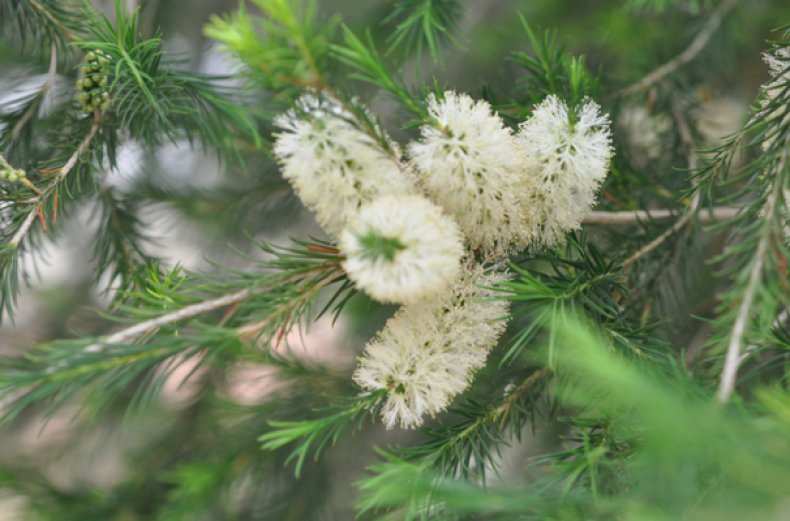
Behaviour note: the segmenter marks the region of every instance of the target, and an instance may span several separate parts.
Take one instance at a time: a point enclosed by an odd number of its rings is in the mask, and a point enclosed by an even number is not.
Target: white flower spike
[[[527,159],[527,165],[532,171],[524,205],[530,212],[526,219],[535,230],[533,235],[538,238],[537,242],[550,246],[557,244],[567,232],[577,229],[594,204],[597,192],[608,171],[613,151],[610,132],[608,115],[602,115],[597,104],[588,100],[572,114],[566,104],[556,96],[550,95],[534,109],[532,117],[520,125],[520,131],[517,137]]]
[[[762,101],[762,106],[765,107],[769,106],[790,82],[790,48],[784,47],[772,53],[764,53],[763,58],[770,70],[770,79],[762,87],[765,96]],[[764,109],[760,115],[767,121],[778,120],[779,126],[790,124],[790,112],[782,107],[778,107],[769,113]],[[763,142],[762,147],[763,151],[767,150],[776,142],[776,135],[766,136]]]
[[[283,176],[290,182],[305,205],[316,213],[317,221],[331,237],[336,238],[349,220],[362,205],[383,194],[406,194],[415,192],[412,182],[402,170],[399,162],[384,150],[381,144],[355,126],[352,115],[337,102],[309,93],[300,98],[295,108],[275,119],[275,125],[284,131],[276,135],[273,150],[281,165]]]
[[[507,278],[507,274],[501,271],[485,272],[481,266],[468,263],[464,267],[464,275],[444,298],[430,303],[402,307],[387,323],[377,337],[368,344],[353,377],[355,382],[366,391],[387,390],[387,398],[382,409],[382,420],[388,429],[400,424],[401,428],[414,428],[422,425],[425,415],[433,416],[447,408],[454,397],[464,391],[471,382],[475,371],[484,365],[489,352],[496,344],[506,325],[507,301],[493,299],[492,285]]]
[[[358,213],[341,235],[340,250],[347,257],[343,265],[349,277],[359,288],[378,301],[388,303],[412,303],[436,297],[446,291],[458,277],[463,249],[461,236],[456,224],[436,206],[422,196],[383,196],[362,207]]]
[[[457,221],[471,248],[490,256],[502,256],[514,242],[520,242],[521,226],[519,221],[520,185],[523,175],[520,155],[511,132],[485,101],[476,101],[467,95],[448,91],[440,101],[432,94],[428,99],[428,110],[435,123],[421,128],[422,140],[409,145],[408,152],[417,173],[418,183],[428,195]]]

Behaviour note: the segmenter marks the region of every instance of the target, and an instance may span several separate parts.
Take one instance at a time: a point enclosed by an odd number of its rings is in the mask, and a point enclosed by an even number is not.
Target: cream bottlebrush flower
[[[770,70],[770,80],[762,86],[765,96],[761,106],[766,107],[773,102],[780,93],[789,88],[790,82],[790,47],[784,47],[777,50],[772,54],[766,53],[763,57]],[[785,107],[781,106],[768,113],[763,109],[762,117],[769,121],[777,119],[781,119],[781,124],[775,127],[785,126],[790,124],[790,111]],[[762,142],[762,148],[765,152],[775,142],[777,135],[770,135]]]
[[[496,344],[506,326],[507,300],[494,300],[493,285],[508,278],[504,271],[486,272],[481,266],[470,263],[465,266],[464,275],[446,296],[430,303],[403,306],[387,323],[384,329],[367,346],[353,377],[355,382],[366,391],[387,390],[387,397],[382,409],[382,420],[388,429],[398,424],[403,428],[414,428],[421,425],[426,414],[432,416],[447,408],[452,399],[468,387],[476,370],[483,366],[489,352]]]
[[[390,303],[409,303],[435,297],[448,289],[458,276],[463,249],[461,236],[456,224],[436,206],[422,196],[383,196],[362,207],[341,235],[340,250],[346,257],[343,265],[349,277],[359,288],[378,301]]]
[[[383,148],[382,144],[356,127],[352,115],[337,102],[309,93],[299,99],[295,108],[275,119],[275,125],[284,131],[276,135],[273,150],[281,165],[283,176],[290,182],[305,205],[316,213],[317,220],[327,233],[336,238],[349,220],[363,204],[385,194],[403,194],[415,192],[411,179],[402,171],[399,162]]]
[[[602,115],[597,104],[588,100],[576,110],[574,120],[566,104],[556,96],[550,95],[534,109],[532,117],[521,124],[517,138],[527,159],[528,168],[532,170],[530,183],[525,192],[525,220],[538,238],[536,242],[551,246],[559,242],[565,233],[578,228],[595,203],[596,194],[607,173],[613,152],[608,115]]]
[[[490,105],[484,101],[475,101],[467,95],[446,91],[441,100],[432,95],[428,98],[428,109],[435,125],[426,125],[421,128],[422,140],[409,145],[408,152],[417,173],[418,183],[432,199],[457,220],[471,248],[487,254],[502,254],[520,235],[518,186],[523,172],[518,149],[510,130],[505,127],[500,117],[492,112]]]

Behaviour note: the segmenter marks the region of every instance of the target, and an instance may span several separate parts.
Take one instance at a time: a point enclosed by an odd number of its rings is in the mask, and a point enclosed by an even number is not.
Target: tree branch
[[[98,131],[99,125],[98,119],[91,127],[89,132],[55,177],[44,190],[42,194],[30,200],[31,204],[35,205],[36,209],[31,209],[20,227],[8,243],[15,249],[17,249],[30,230],[36,218],[44,200],[53,193],[58,184],[60,184],[76,165],[81,156],[86,152]]]
[[[666,230],[652,241],[641,248],[622,263],[622,267],[626,268],[654,250],[670,237],[685,226],[692,218],[696,214],[700,204],[701,196],[700,192],[696,191],[683,216],[677,220],[673,226]],[[681,107],[677,103],[673,103],[673,112],[677,125],[679,134],[682,142],[687,149],[688,159],[688,169],[694,172],[698,167],[698,160],[696,152],[696,148],[691,129]],[[692,184],[696,189],[696,183]]]
[[[726,403],[731,397],[734,391],[739,367],[744,359],[741,355],[742,345],[753,302],[762,273],[766,255],[771,237],[771,226],[766,226],[758,243],[753,263],[745,290],[735,319],[726,354],[717,396],[719,402]],[[764,211],[766,216],[772,216],[776,209],[779,188],[775,181],[767,198]],[[787,149],[782,155],[778,167],[780,171],[784,168],[787,158]]]
[[[101,352],[107,345],[122,344],[134,339],[143,334],[151,332],[163,326],[171,324],[206,313],[244,301],[254,293],[251,289],[245,289],[210,300],[194,304],[164,315],[135,324],[110,335],[100,342],[89,345],[82,351],[87,352]]]
[[[226,294],[216,298],[196,303],[158,317],[152,318],[122,329],[84,348],[83,352],[100,352],[109,345],[129,342],[145,334],[153,332],[164,326],[172,324],[239,303],[253,296],[269,291],[276,285],[288,284],[296,278],[304,276],[306,273],[300,273],[263,286],[249,288]],[[316,282],[299,297],[304,300],[310,298],[333,281],[333,277],[324,277]],[[249,336],[259,332],[268,321],[268,319],[253,325],[239,328],[238,332],[239,336]],[[309,271],[328,274],[335,270],[339,269],[339,263],[315,268]],[[290,314],[296,304],[292,301],[281,304],[286,314]]]
[[[659,67],[638,81],[624,88],[613,93],[609,97],[613,98],[631,95],[640,92],[657,83],[683,66],[694,60],[705,47],[721,24],[726,15],[733,9],[738,0],[724,0],[711,14],[706,24],[684,51],[673,59]]]
[[[55,26],[60,29],[64,37],[68,40],[74,41],[76,38],[54,15],[41,4],[36,0],[28,0],[32,7],[37,10],[40,14],[46,18]]]
[[[741,346],[752,304],[764,263],[764,259],[769,240],[769,233],[764,233],[758,244],[758,247],[750,274],[749,279],[733,328],[728,347],[717,397],[720,402],[724,403],[729,400],[734,390],[738,369],[742,361],[741,354]],[[771,204],[775,204],[776,194],[772,193],[769,200]]]
[[[651,220],[659,220],[672,218],[678,216],[678,211],[670,209],[657,209],[655,210],[619,211],[612,212],[600,211],[593,211],[583,220],[583,224],[592,225],[626,225]],[[701,211],[697,216],[701,223],[710,223],[722,221],[730,219],[736,216],[739,211],[739,208],[725,207],[715,207],[708,211]]]

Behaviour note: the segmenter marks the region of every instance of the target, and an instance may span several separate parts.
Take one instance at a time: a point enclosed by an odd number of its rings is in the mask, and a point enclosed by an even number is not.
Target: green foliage
[[[394,24],[395,28],[388,39],[390,52],[403,45],[408,56],[413,53],[419,58],[426,49],[435,63],[442,63],[441,46],[446,42],[458,43],[453,34],[457,29],[457,21],[461,11],[461,6],[459,0],[402,0],[395,5],[390,15],[385,19],[384,23]]]
[[[312,451],[314,460],[318,460],[324,450],[336,444],[343,434],[359,431],[367,419],[375,414],[381,403],[384,393],[369,393],[341,406],[336,406],[337,412],[314,420],[300,421],[272,421],[268,423],[274,429],[258,438],[264,450],[274,451],[293,444],[297,445],[286,459],[286,463],[295,462],[295,477],[299,477],[306,458]]]
[[[80,32],[66,31],[72,11],[48,10],[49,2],[10,2],[21,13],[38,13],[55,21],[50,29],[86,52],[95,62],[99,53],[107,85],[99,86],[106,99],[99,97],[98,104],[91,102],[87,116],[73,104],[62,102],[41,120],[37,116],[41,104],[55,79],[56,61],[42,86],[23,100],[18,109],[2,116],[6,131],[0,134],[0,152],[28,173],[25,182],[0,182],[0,201],[3,205],[4,218],[0,225],[0,283],[4,290],[0,298],[0,315],[11,316],[22,273],[17,258],[20,254],[34,253],[39,245],[39,235],[57,226],[59,217],[69,211],[72,204],[97,196],[101,220],[94,250],[98,267],[96,281],[106,272],[114,289],[132,289],[149,260],[142,248],[143,239],[135,209],[102,183],[100,175],[106,167],[115,168],[119,140],[136,138],[149,147],[184,138],[216,150],[223,156],[239,156],[239,141],[247,138],[254,146],[260,143],[253,119],[230,93],[217,85],[220,78],[197,75],[168,65],[162,51],[160,37],[144,38],[139,33],[137,12],[127,15],[122,2],[116,1],[117,25],[87,6],[81,16],[89,23],[80,25]],[[37,19],[20,15],[12,18],[20,31]],[[82,75],[77,90],[83,96],[90,90],[85,82],[92,79]],[[47,134],[47,139],[33,139]]]
[[[158,144],[163,137],[172,140],[186,136],[190,141],[198,140],[202,146],[215,145],[222,153],[233,153],[235,148],[235,136],[227,131],[228,125],[245,133],[246,137],[256,140],[257,134],[251,119],[246,112],[216,89],[216,81],[223,79],[196,75],[167,66],[161,48],[161,35],[143,39],[139,33],[137,12],[119,18],[114,26],[107,17],[88,11],[90,34],[75,43],[87,52],[99,50],[109,57],[114,67],[113,80],[109,89],[113,116],[118,118],[118,130],[151,146]],[[116,12],[123,12],[117,3]]]
[[[532,257],[521,266],[513,264],[512,269],[517,275],[514,280],[501,284],[500,289],[504,297],[513,303],[511,314],[517,329],[502,359],[504,365],[518,358],[544,328],[548,328],[549,363],[554,364],[556,339],[553,325],[567,313],[582,313],[592,319],[610,337],[612,342],[625,353],[638,358],[650,358],[657,360],[665,358],[666,345],[656,340],[649,341],[650,332],[641,328],[634,329],[622,309],[620,301],[627,292],[620,270],[612,261],[607,259],[595,245],[584,238],[580,240],[571,239],[564,254],[554,256],[540,255]],[[546,265],[552,266],[550,271],[543,269]]]
[[[18,260],[15,254],[15,249],[9,244],[0,244],[0,263],[4,268],[0,273],[0,290],[2,290],[2,294],[0,294],[0,312],[11,315],[15,305],[17,296],[19,292],[19,279],[18,275],[19,271]]]
[[[323,73],[328,52],[330,39],[334,31],[334,23],[319,23],[316,1],[302,2],[298,0],[253,0],[254,5],[262,11],[265,17],[251,18],[243,2],[240,6],[239,11],[233,15],[224,17],[213,16],[210,23],[205,29],[206,35],[220,42],[242,60],[248,68],[248,72],[256,82],[282,96],[291,96],[300,89],[308,87],[320,87],[323,82]]]
[[[393,509],[400,519],[450,519],[456,515],[465,519],[483,515],[487,519],[604,519],[621,518],[639,520],[682,519],[769,519],[783,508],[790,457],[785,440],[790,433],[790,407],[785,390],[765,389],[759,393],[759,404],[753,411],[721,408],[711,396],[681,375],[658,372],[622,358],[589,327],[565,317],[555,326],[562,350],[556,369],[565,375],[559,394],[562,403],[573,408],[578,416],[598,416],[619,444],[639,445],[639,451],[626,450],[627,457],[611,452],[621,450],[600,438],[585,437],[577,450],[598,463],[587,468],[590,478],[580,482],[578,467],[562,463],[570,457],[566,451],[542,457],[545,476],[531,483],[483,489],[471,483],[433,474],[427,466],[391,457],[371,468],[374,476],[361,481],[359,510]],[[607,468],[616,463],[620,487],[607,491],[599,487]]]
[[[204,32],[240,62],[232,77],[190,73],[187,56],[168,56],[165,36],[147,23],[178,2],[143,3],[131,14],[119,0],[111,17],[83,3],[46,0],[0,0],[1,61],[39,65],[54,48],[49,72],[7,84],[13,100],[0,108],[0,314],[13,318],[17,298],[44,250],[68,222],[79,222],[91,256],[90,287],[102,289],[104,311],[86,320],[71,301],[65,316],[25,315],[38,340],[6,352],[21,340],[4,328],[0,373],[0,415],[5,432],[28,428],[42,418],[57,426],[65,414],[72,422],[68,439],[32,457],[0,461],[0,489],[26,498],[25,515],[50,520],[352,519],[355,511],[358,519],[627,520],[770,520],[786,518],[790,427],[787,296],[790,87],[788,70],[759,95],[743,129],[722,142],[706,131],[702,113],[710,96],[741,94],[765,81],[756,43],[784,12],[778,1],[762,0],[714,27],[696,54],[669,55],[708,30],[714,2],[665,0],[606,2],[501,2],[495,7],[457,0],[400,0],[384,3],[250,0],[229,15],[213,15]],[[467,390],[417,432],[385,432],[377,426],[387,390],[367,394],[351,383],[351,360],[393,309],[356,297],[336,245],[317,239],[277,248],[259,237],[288,234],[302,212],[273,164],[268,141],[272,118],[307,90],[334,100],[352,115],[350,123],[376,140],[391,158],[407,166],[409,154],[394,144],[418,137],[415,127],[426,122],[425,94],[462,89],[488,100],[514,129],[549,94],[575,106],[592,97],[612,116],[616,157],[596,208],[612,218],[643,210],[628,222],[588,221],[558,249],[529,248],[508,259],[512,278],[492,289],[510,305],[509,328]],[[145,172],[128,187],[113,179],[124,143],[136,142],[150,158],[166,145],[186,141],[218,155],[225,174],[208,185],[171,182],[146,159]],[[205,273],[169,266],[149,215],[155,208],[232,243],[240,255],[207,252],[216,262]],[[54,453],[105,456],[94,439],[97,431],[131,462],[117,482],[100,489],[75,477],[64,489],[48,467],[71,467]],[[320,317],[349,330],[337,350],[299,351],[286,344]],[[458,22],[485,20],[469,30],[460,58],[443,56],[449,44],[460,48]],[[709,226],[707,209],[738,208],[736,218]],[[370,248],[389,258],[403,245],[370,239]],[[167,405],[175,379],[188,391],[184,404]],[[787,53],[788,32],[776,31],[769,52]],[[99,53],[109,61],[97,70],[77,71]],[[650,69],[636,89],[622,89],[622,82]],[[631,127],[627,115],[644,114],[647,127]],[[376,102],[384,92],[401,110]],[[180,14],[163,26],[179,32]],[[244,89],[224,87],[239,75]],[[266,391],[249,399],[262,379]],[[351,15],[342,22],[334,7]]]
[[[392,74],[376,48],[370,32],[365,33],[365,40],[360,39],[349,27],[343,27],[343,44],[332,45],[332,51],[337,60],[350,67],[353,71],[350,77],[376,86],[392,95],[405,108],[412,112],[417,116],[424,118],[427,113],[422,105],[407,89],[403,84],[402,79]]]
[[[81,31],[82,24],[80,13],[69,4],[58,0],[3,0],[0,4],[0,27],[8,37],[16,38],[25,46],[42,53],[46,51],[46,44],[50,42],[57,48],[59,52],[65,50],[70,40]]]
[[[450,410],[451,418],[458,421],[422,429],[426,439],[417,445],[393,449],[398,457],[411,462],[418,461],[435,471],[448,476],[460,476],[468,479],[486,481],[487,474],[496,472],[502,452],[502,448],[508,446],[512,440],[519,440],[524,427],[533,422],[541,407],[541,396],[552,373],[545,367],[528,374],[520,384],[506,389],[502,397],[490,403],[479,403],[471,398]]]
[[[653,10],[658,12],[662,12],[671,9],[687,9],[693,13],[697,13],[703,9],[708,7],[712,4],[711,0],[629,0],[628,6],[637,10]]]
[[[336,283],[340,285],[326,309],[339,313],[351,290],[339,268],[339,257],[320,245],[303,244],[293,248],[278,248],[261,243],[260,248],[271,255],[272,259],[255,262],[257,270],[251,273],[232,273],[222,280],[182,274],[180,270],[163,274],[156,265],[151,265],[139,288],[127,294],[126,303],[118,307],[117,316],[107,318],[129,325],[119,332],[106,336],[85,336],[38,346],[21,359],[7,357],[0,366],[0,398],[9,402],[3,413],[4,420],[10,420],[32,405],[48,402],[51,414],[77,393],[100,412],[126,391],[132,389],[128,411],[144,410],[158,394],[163,384],[178,366],[191,359],[197,360],[198,366],[209,365],[226,356],[249,356],[252,360],[261,355],[256,345],[280,344],[285,333],[311,315],[317,295],[325,288]],[[225,310],[225,316],[219,324],[198,317]]]
[[[753,116],[742,130],[717,149],[711,151],[712,159],[698,174],[697,190],[700,196],[712,202],[738,202],[741,207],[735,218],[720,224],[729,231],[729,247],[716,259],[720,267],[718,275],[732,281],[732,286],[720,303],[716,324],[718,335],[710,342],[722,351],[727,348],[719,396],[729,397],[739,365],[748,359],[751,350],[746,346],[764,342],[767,334],[783,321],[777,318],[788,303],[784,289],[774,281],[786,279],[788,251],[787,240],[787,192],[790,181],[788,107],[790,103],[790,76],[786,66],[758,100],[753,110]],[[732,162],[743,146],[752,147],[760,145],[762,150],[741,168],[735,169]],[[780,40],[773,44],[771,51],[779,57],[790,50],[790,31],[785,29]],[[726,195],[715,197],[714,189],[728,187]],[[719,371],[722,365],[716,362],[713,366]]]
[[[522,26],[527,35],[534,55],[519,51],[513,52],[512,61],[528,73],[522,80],[517,92],[526,98],[524,104],[536,104],[549,94],[555,94],[568,101],[571,106],[577,105],[587,97],[597,94],[596,79],[586,70],[584,57],[572,57],[558,41],[557,32],[548,30],[540,34],[536,34],[523,16],[520,16]],[[525,119],[522,113],[520,119]]]
[[[102,189],[98,194],[99,204],[97,210],[100,226],[95,241],[93,254],[96,265],[106,268],[95,274],[95,283],[103,275],[107,274],[115,287],[141,289],[146,284],[144,271],[158,261],[145,252],[145,246],[150,240],[138,216],[140,209],[135,202],[120,197],[108,189]]]

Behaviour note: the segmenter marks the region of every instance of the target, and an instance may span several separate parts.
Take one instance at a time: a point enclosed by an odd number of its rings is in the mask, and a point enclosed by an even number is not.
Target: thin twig
[[[717,396],[719,402],[726,403],[731,397],[734,391],[739,367],[744,358],[741,354],[743,339],[751,312],[752,305],[762,273],[766,255],[772,234],[770,227],[766,227],[763,231],[757,246],[753,263],[745,290],[736,316],[726,354]],[[778,199],[778,190],[775,183],[767,197],[765,208],[765,215],[770,216],[774,214]],[[780,170],[784,168],[787,158],[787,151],[785,150],[778,166]]]
[[[606,212],[608,211],[592,211],[582,222],[588,225],[624,225],[633,224],[650,220],[660,220],[673,218],[678,216],[678,211],[670,209],[658,209],[654,210],[622,211]],[[698,215],[699,221],[703,223],[713,223],[728,220],[736,216],[740,209],[729,207],[715,207],[708,211],[701,211]]]
[[[682,53],[659,67],[638,81],[610,95],[610,97],[621,97],[637,93],[661,81],[681,67],[695,59],[706,46],[721,24],[726,15],[733,9],[738,0],[724,0],[711,14],[706,24],[689,45]]]
[[[741,354],[741,346],[754,296],[761,273],[770,236],[765,232],[759,242],[753,265],[749,276],[749,280],[734,324],[727,351],[717,397],[723,404],[729,400],[734,390],[738,369],[742,361]],[[773,191],[769,197],[771,204],[775,204],[776,195]]]
[[[57,18],[42,5],[40,4],[38,0],[28,0],[32,7],[37,10],[40,14],[46,18],[54,25],[60,29],[64,37],[69,40],[74,41],[76,38]]]
[[[254,288],[247,288],[212,299],[196,303],[158,317],[146,320],[120,330],[83,349],[83,352],[100,352],[110,345],[121,344],[132,341],[145,334],[151,333],[162,327],[226,307],[229,307],[244,301],[255,295],[263,293],[272,289],[271,285]],[[309,296],[315,293],[316,289],[321,289],[331,282],[334,277],[326,277],[317,283],[315,287],[305,294]],[[338,269],[338,264],[313,268],[309,271],[331,273],[331,270]],[[304,276],[306,272],[300,272],[277,282],[277,284],[287,284],[296,278]],[[241,336],[249,331],[242,327],[238,331]]]
[[[625,268],[631,265],[660,246],[666,240],[684,227],[692,218],[697,213],[701,200],[701,195],[699,191],[696,192],[684,213],[675,223],[675,224],[629,257],[622,263],[622,267]],[[677,123],[680,138],[687,150],[688,156],[688,169],[694,172],[698,167],[698,161],[695,144],[690,126],[687,121],[681,107],[676,102],[673,106],[673,114]],[[696,182],[694,186],[696,189]]]
[[[28,214],[25,218],[21,226],[14,235],[9,243],[13,247],[11,248],[17,249],[19,245],[30,229],[37,215],[37,210],[30,210]]]
[[[57,186],[70,172],[76,165],[80,158],[87,150],[98,131],[99,124],[98,119],[91,127],[89,132],[55,177],[46,188],[43,193],[34,199],[37,208],[31,209],[20,227],[8,243],[16,250],[31,228],[46,197],[52,194]]]
[[[114,344],[122,344],[135,339],[142,335],[156,330],[166,325],[171,324],[241,302],[249,298],[254,292],[250,289],[244,289],[236,292],[213,299],[197,303],[158,317],[144,321],[123,329],[107,337],[101,341],[87,346],[83,351],[88,353],[95,352],[101,352],[106,346]]]
[[[514,389],[507,395],[499,406],[478,417],[461,431],[453,435],[450,439],[446,440],[446,446],[452,446],[458,443],[483,425],[488,422],[494,423],[499,421],[499,428],[503,428],[504,424],[511,410],[521,397],[523,397],[534,385],[552,372],[550,367],[544,367],[529,375],[519,386]]]
[[[672,227],[666,230],[652,241],[641,248],[629,257],[622,263],[622,267],[625,268],[633,264],[638,260],[653,251],[671,236],[684,227],[690,220],[694,214],[692,211],[686,211],[675,223]]]
[[[516,402],[537,382],[551,373],[551,367],[545,367],[533,373],[528,377],[515,389],[510,393],[508,395],[500,407],[495,410],[493,414],[493,418],[502,417],[507,414]]]

